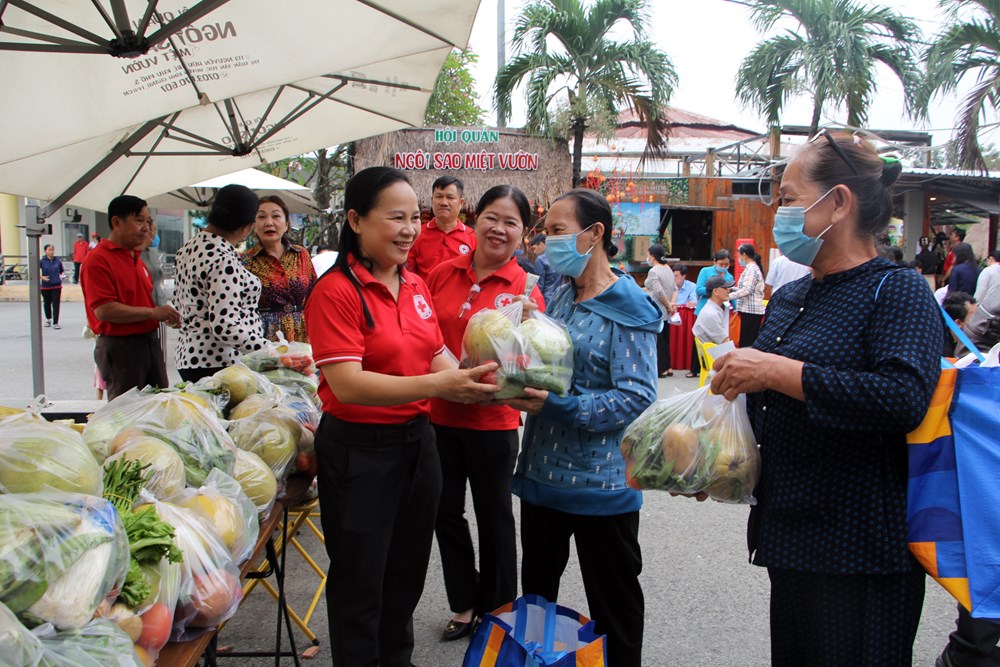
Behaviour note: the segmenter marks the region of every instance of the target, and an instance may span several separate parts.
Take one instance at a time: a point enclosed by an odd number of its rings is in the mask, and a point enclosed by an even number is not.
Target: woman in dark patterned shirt
[[[291,243],[288,237],[288,208],[280,197],[273,195],[262,197],[255,221],[254,231],[258,244],[243,254],[243,261],[248,270],[260,279],[262,287],[259,310],[264,327],[265,338],[277,341],[277,334],[280,330],[288,341],[308,342],[303,315],[303,308],[306,296],[317,277],[307,248]]]
[[[909,554],[906,542],[907,434],[922,421],[940,372],[941,315],[921,276],[877,256],[874,238],[886,228],[892,208],[889,188],[901,171],[899,163],[883,161],[867,143],[822,132],[789,162],[782,177],[773,236],[789,259],[813,267],[813,275],[788,284],[774,295],[754,348],[737,350],[716,361],[712,390],[731,399],[740,393],[748,393],[748,409],[764,462],[747,533],[753,564],[767,567],[771,583],[771,647],[774,666],[909,665],[924,595],[924,573]]]

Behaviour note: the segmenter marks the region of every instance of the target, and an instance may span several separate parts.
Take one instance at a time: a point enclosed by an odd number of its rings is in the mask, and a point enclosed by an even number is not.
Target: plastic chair
[[[701,367],[699,377],[699,387],[704,386],[714,363],[714,359],[710,352],[712,348],[716,347],[716,343],[704,343],[698,337],[694,337],[699,362]]]

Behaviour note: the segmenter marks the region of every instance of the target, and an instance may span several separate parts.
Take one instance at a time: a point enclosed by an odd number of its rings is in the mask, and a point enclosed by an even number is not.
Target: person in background
[[[417,195],[403,172],[386,167],[371,167],[356,173],[344,187],[344,208],[346,212],[337,264],[318,280],[306,301],[306,323],[320,377],[319,394],[324,410],[314,443],[319,464],[318,487],[322,526],[329,563],[326,593],[332,662],[339,667],[408,667],[413,651],[413,613],[423,592],[442,482],[434,431],[429,423],[430,397],[470,405],[490,400],[498,387],[477,382],[484,373],[496,371],[496,363],[459,370],[445,347],[430,293],[423,280],[404,267],[421,227]]]
[[[528,266],[521,265],[526,271],[539,275],[539,285],[544,298],[549,301],[563,281],[563,277],[554,270],[545,254],[546,250],[546,236],[542,233],[537,233],[532,238],[529,245],[534,261]]]
[[[335,264],[338,254],[336,248],[328,245],[321,245],[316,248],[316,253],[312,258],[312,262],[317,278],[320,277]]]
[[[262,348],[266,341],[257,309],[261,292],[260,280],[244,267],[236,246],[246,239],[254,227],[259,201],[256,194],[243,185],[231,184],[218,190],[207,216],[207,226],[182,246],[175,255],[175,301],[181,314],[181,329],[175,357],[179,374],[184,381],[194,382],[238,362],[243,354]]]
[[[948,238],[950,249],[944,260],[941,278],[942,284],[950,284],[951,273],[956,261],[954,250],[957,245],[964,242],[966,235],[966,231],[958,227],[954,227],[949,233]]]
[[[915,260],[917,269],[924,277],[933,292],[936,288],[936,272],[939,261],[939,257],[931,248],[931,238],[922,236],[919,240],[919,251],[916,255]]]
[[[318,277],[308,251],[305,247],[292,243],[288,235],[289,227],[289,209],[282,199],[276,195],[261,197],[255,220],[254,231],[257,241],[254,247],[244,252],[242,258],[244,265],[261,282],[261,293],[258,309],[263,324],[264,336],[271,341],[278,340],[278,332],[282,333],[287,341],[308,342],[303,316],[303,308],[307,294]]]
[[[83,234],[79,232],[74,243],[72,257],[74,264],[74,283],[78,284],[80,282],[81,268],[84,261],[89,250],[89,246]]]
[[[453,613],[441,638],[447,642],[472,633],[474,620],[515,599],[517,590],[516,538],[510,486],[518,447],[519,412],[509,407],[498,405],[466,405],[441,399],[431,399],[431,413],[441,464],[443,487],[435,528],[449,605]],[[530,204],[522,191],[506,184],[489,188],[476,205],[476,250],[470,255],[458,257],[436,267],[427,280],[446,347],[461,355],[463,337],[471,316],[482,310],[499,308],[526,293],[528,276],[512,257],[531,218]],[[478,532],[479,569],[465,514],[466,486],[471,488]],[[536,304],[545,305],[540,285],[536,285],[529,296]]]
[[[91,236],[91,240],[88,245],[88,252],[94,249],[100,244],[101,238],[97,232],[93,232]]]
[[[590,189],[574,189],[555,199],[545,219],[549,260],[556,271],[569,278],[547,306],[547,314],[566,325],[573,341],[574,371],[570,390],[564,397],[527,387],[527,397],[504,402],[528,414],[512,489],[521,498],[522,591],[556,601],[570,551],[570,541],[574,539],[588,604],[598,634],[607,634],[607,663],[616,667],[640,667],[643,640],[644,598],[639,578],[643,562],[638,537],[642,494],[626,486],[625,465],[619,444],[626,427],[657,398],[655,337],[662,327],[662,312],[629,276],[609,265],[617,250],[612,239],[613,213],[604,196]]]
[[[695,309],[695,316],[699,315],[711,296],[711,292],[707,289],[706,284],[710,277],[723,277],[726,282],[733,283],[733,276],[728,270],[730,265],[731,255],[727,249],[721,249],[715,253],[713,264],[702,268],[697,279],[697,288],[698,302]],[[690,378],[698,377],[700,373],[700,363],[694,343],[692,343],[690,371],[684,376]]]
[[[434,218],[424,224],[409,254],[407,261],[407,269],[425,279],[436,266],[453,258],[470,254],[476,247],[475,232],[458,218],[464,206],[464,185],[461,180],[451,176],[441,176],[432,184],[432,207]]]
[[[948,281],[948,292],[959,291],[971,294],[976,292],[979,269],[971,245],[963,242],[955,245],[952,249],[954,261]]]
[[[180,320],[179,312],[169,305],[156,306],[153,301],[151,276],[140,258],[140,249],[150,235],[151,218],[145,200],[129,195],[122,195],[109,202],[108,214],[111,230],[109,237],[88,253],[81,270],[81,286],[84,296],[88,325],[97,338],[94,354],[100,377],[106,386],[107,399],[112,400],[132,388],[150,385],[163,388],[168,386],[168,379],[159,336],[159,322],[177,328]]]
[[[704,287],[710,296],[701,311],[698,315],[692,331],[695,336],[704,343],[720,344],[729,339],[729,312],[727,305],[731,289],[734,285],[733,281],[717,275],[709,278]]]
[[[150,219],[150,233],[141,248],[140,257],[149,272],[152,285],[152,297],[155,306],[167,305],[168,301],[163,285],[164,274],[163,259],[159,249],[159,239],[157,225],[154,218]],[[161,321],[159,329],[161,347],[163,351],[164,359],[168,359],[167,341],[165,325]]]
[[[975,292],[975,297],[978,302],[987,299],[987,295],[995,292],[1000,289],[1000,250],[994,250],[987,256],[985,268],[978,275]]]
[[[744,268],[737,285],[730,293],[730,299],[736,299],[736,310],[740,318],[740,328],[739,347],[748,347],[752,346],[758,334],[765,310],[763,300],[765,282],[761,263],[761,257],[756,251],[752,244],[744,243],[738,247],[738,261]]]
[[[783,255],[779,255],[771,263],[765,279],[765,285],[769,287],[769,294],[765,294],[766,298],[771,298],[777,290],[786,284],[804,277],[813,275],[810,267],[793,262]]]
[[[45,319],[44,327],[52,326],[55,330],[61,328],[59,323],[62,283],[65,273],[61,260],[55,257],[55,246],[47,243],[44,247],[44,255],[39,259],[40,271],[40,288],[43,301],[43,307]]]
[[[678,264],[673,267],[673,271],[677,292],[676,305],[695,308],[697,304],[697,285],[687,279],[688,269],[684,264]]]
[[[663,313],[664,326],[657,336],[657,370],[659,377],[669,377],[673,376],[670,354],[670,332],[669,327],[666,323],[677,310],[678,291],[674,273],[666,264],[666,255],[664,247],[659,244],[651,244],[648,250],[647,264],[650,266],[643,289],[650,295],[660,308]]]
[[[754,348],[740,348],[715,360],[711,391],[730,400],[746,393],[748,413],[763,461],[748,524],[748,543],[753,564],[767,568],[770,585],[771,664],[775,667],[801,667],[805,665],[911,665],[915,637],[923,605],[926,575],[907,547],[907,435],[924,419],[940,374],[941,314],[922,277],[877,256],[874,239],[887,227],[892,209],[891,187],[902,170],[899,161],[884,161],[869,143],[851,135],[822,132],[791,158],[781,179],[773,236],[788,259],[813,267],[815,278],[784,285],[773,297]]]
[[[945,312],[960,328],[964,328],[965,322],[977,311],[977,300],[968,293],[956,291],[946,294],[942,306]],[[941,356],[948,357],[955,357],[958,339],[948,326],[944,324],[944,343]]]

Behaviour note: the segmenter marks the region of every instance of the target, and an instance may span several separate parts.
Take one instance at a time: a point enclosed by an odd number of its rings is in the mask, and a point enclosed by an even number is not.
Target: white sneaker
[[[49,327],[51,326],[51,322],[50,320],[46,320],[44,324],[44,327]]]
[[[61,326],[57,323],[53,325],[54,330],[55,329],[61,329]]]

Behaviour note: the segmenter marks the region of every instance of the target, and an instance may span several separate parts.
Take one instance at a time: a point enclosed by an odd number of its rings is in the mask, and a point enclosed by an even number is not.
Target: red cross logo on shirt
[[[506,293],[500,293],[495,299],[495,308],[500,309],[508,306],[512,304],[515,298],[514,294]]]
[[[416,294],[413,299],[415,310],[422,319],[428,319],[433,315],[432,310],[422,294]]]

